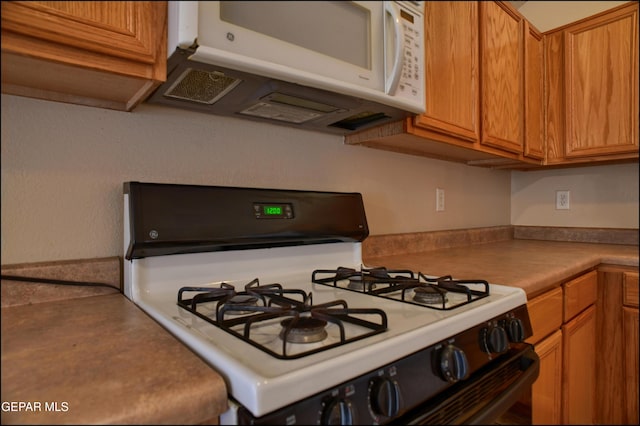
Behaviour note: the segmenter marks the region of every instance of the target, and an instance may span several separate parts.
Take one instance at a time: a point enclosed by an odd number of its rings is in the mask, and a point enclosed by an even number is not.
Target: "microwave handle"
[[[388,94],[393,95],[397,89],[400,79],[402,65],[403,53],[402,48],[404,36],[404,32],[396,6],[390,1],[384,1],[385,13],[391,16],[393,23],[393,33],[395,38],[394,49],[394,55],[393,66],[389,76],[385,79],[385,92]],[[384,21],[386,26],[387,19],[385,19]]]

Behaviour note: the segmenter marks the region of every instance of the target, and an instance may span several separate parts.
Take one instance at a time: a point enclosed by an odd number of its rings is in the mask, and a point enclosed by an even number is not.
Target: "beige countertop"
[[[1,309],[2,379],[2,424],[180,424],[216,422],[218,415],[226,410],[227,400],[226,389],[223,379],[192,352],[119,292],[110,294],[6,307]]]
[[[367,266],[384,266],[388,268],[409,269],[422,272],[428,275],[450,275],[459,279],[483,279],[491,283],[520,287],[524,289],[529,299],[559,284],[564,280],[603,263],[638,267],[638,245],[628,245],[511,239],[483,244],[474,244],[436,250],[416,251],[408,253],[373,256],[363,248],[363,260]]]

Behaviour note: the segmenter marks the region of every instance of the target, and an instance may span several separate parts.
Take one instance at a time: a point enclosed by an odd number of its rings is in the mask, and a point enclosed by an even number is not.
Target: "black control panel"
[[[229,250],[237,250],[341,242],[361,242],[369,235],[369,231],[361,193],[355,193],[290,190],[133,182],[124,182],[123,189],[125,200],[125,212],[128,225],[126,232],[128,246],[124,257],[128,260],[153,256]]]
[[[476,376],[502,364],[504,359],[517,357],[519,352],[531,349],[522,342],[532,334],[527,308],[523,305],[509,312],[483,322],[467,330],[375,370],[264,416],[256,418],[244,408],[238,410],[238,424],[313,424],[328,425],[383,424],[392,422],[428,404],[450,388],[461,389]]]

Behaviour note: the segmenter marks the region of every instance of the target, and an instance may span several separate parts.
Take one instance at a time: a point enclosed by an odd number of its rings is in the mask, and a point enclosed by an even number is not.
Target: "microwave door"
[[[400,13],[396,4],[390,1],[384,1],[384,31],[385,47],[384,51],[385,71],[385,93],[392,95],[396,93],[400,80],[402,69],[404,32],[402,24],[400,20]]]
[[[384,52],[385,94],[395,99],[399,102],[406,101],[419,107],[420,112],[424,112],[425,107],[424,70],[424,16],[420,9],[413,8],[411,2],[391,1],[384,1]]]
[[[206,47],[230,68],[235,60],[241,71],[279,78],[286,74],[295,75],[296,71],[313,75],[322,84],[322,79],[339,81],[376,92],[384,93],[383,2],[277,1],[264,2],[246,1],[217,2],[206,1],[198,3],[198,45]]]

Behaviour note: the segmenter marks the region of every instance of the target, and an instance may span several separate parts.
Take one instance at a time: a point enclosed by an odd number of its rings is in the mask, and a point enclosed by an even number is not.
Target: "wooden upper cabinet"
[[[416,125],[427,129],[446,133],[468,142],[478,142],[480,132],[479,113],[478,3],[474,1],[464,2],[446,2],[430,1],[425,3],[425,67],[426,111],[416,117]]]
[[[577,22],[546,35],[546,75],[547,85],[546,102],[548,107],[547,140],[547,164],[583,163],[621,159],[638,159],[638,2],[632,2]]]
[[[542,34],[525,20],[524,25],[524,79],[525,83],[524,102],[524,155],[528,157],[543,160],[545,156],[544,131],[543,74],[543,61],[544,51],[543,38]]]
[[[425,4],[425,75],[426,107],[423,113],[399,122],[384,125],[345,136],[345,143],[364,145],[370,147],[464,163],[470,165],[497,168],[528,168],[542,165],[544,154],[542,88],[542,37],[530,26],[535,42],[530,42],[530,54],[527,59],[532,71],[525,74],[524,18],[508,2],[492,1],[439,2],[428,0]],[[525,78],[532,86],[528,109],[526,113],[524,91]],[[525,113],[531,118],[525,139]]]
[[[2,5],[2,93],[129,111],[145,98],[166,79],[167,2],[105,1],[88,2],[82,1],[27,1],[4,1]]]
[[[524,76],[523,17],[504,2],[482,1],[478,3],[480,8],[480,33],[481,83],[482,144],[519,154],[523,154],[524,126],[524,111],[523,104]]]
[[[567,110],[566,153],[568,157],[638,151],[638,4],[575,26],[567,30],[565,35],[566,93]]]
[[[564,91],[563,68],[563,34],[561,31],[548,34],[545,34],[544,39],[545,59],[544,64],[545,87],[544,98],[546,117],[546,130],[545,134],[546,154],[546,162],[549,164],[556,164],[562,162],[564,158],[565,113],[562,95]]]

